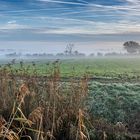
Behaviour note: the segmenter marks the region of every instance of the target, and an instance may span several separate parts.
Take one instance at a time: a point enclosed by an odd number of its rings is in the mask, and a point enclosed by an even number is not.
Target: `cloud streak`
[[[86,6],[88,3],[83,2],[85,3],[81,2],[83,1],[75,2],[70,2],[66,1],[52,0],[39,0],[39,1],[51,3],[63,4],[74,5],[82,6]]]
[[[38,0],[34,1],[32,0],[29,2],[24,2],[22,7],[15,3],[11,4],[9,0],[9,9],[6,8],[0,11],[1,20],[0,23],[0,31],[5,31],[10,34],[13,32],[13,34],[16,34],[16,31],[22,33],[23,29],[27,29],[33,35],[30,37],[34,38],[41,33],[41,36],[49,34],[63,35],[67,35],[69,36],[73,34],[83,35],[87,35],[110,34],[115,34],[140,33],[140,0],[112,0],[110,3],[105,0],[101,0],[96,2],[88,0],[66,0],[68,1],[60,0]],[[1,5],[4,4],[0,2]]]

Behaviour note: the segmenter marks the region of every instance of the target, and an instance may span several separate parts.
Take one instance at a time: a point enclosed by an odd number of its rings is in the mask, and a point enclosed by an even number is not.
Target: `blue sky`
[[[92,47],[92,44],[97,44],[101,42],[108,42],[106,43],[118,42],[119,46],[123,42],[129,40],[135,40],[139,41],[140,29],[140,0],[0,0],[0,42],[4,42],[5,46],[7,41],[11,41],[34,42],[52,42],[55,46],[59,42],[66,44],[66,43],[73,42],[79,43],[84,42]],[[19,45],[17,42],[17,46]]]

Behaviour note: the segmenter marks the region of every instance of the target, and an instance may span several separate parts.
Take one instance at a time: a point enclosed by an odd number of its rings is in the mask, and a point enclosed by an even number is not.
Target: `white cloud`
[[[16,24],[16,20],[12,20],[7,22],[9,23],[7,24]]]
[[[126,0],[124,1],[129,2],[135,4],[140,2],[139,0]]]
[[[56,28],[48,29],[50,30],[43,28],[42,30],[40,27],[40,30],[36,30],[37,33],[42,34],[88,34],[92,35],[101,34],[116,34],[132,32],[140,32],[140,24],[136,22],[128,22],[125,20],[121,21],[120,21],[116,23],[112,23],[98,22],[87,22],[87,24],[83,23],[84,24],[78,24],[73,27],[69,26],[65,26],[61,25],[61,26],[59,25],[60,28]],[[135,24],[135,26],[131,26],[133,25]],[[66,25],[66,22],[65,23]]]
[[[4,30],[7,29],[5,30],[16,29],[22,29],[29,28],[29,26],[25,25],[18,24],[15,20],[10,20],[12,21],[9,21],[5,24],[0,26],[0,30]]]
[[[57,0],[39,0],[39,1],[52,3],[63,4],[76,5],[83,6],[87,5],[87,3],[79,2],[70,2]]]

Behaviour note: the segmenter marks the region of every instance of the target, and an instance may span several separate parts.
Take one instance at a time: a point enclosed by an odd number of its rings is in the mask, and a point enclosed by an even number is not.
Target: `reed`
[[[27,69],[24,68],[23,62],[20,62],[20,68],[13,72],[12,63],[6,66],[1,68],[0,73],[0,85],[1,90],[0,95],[1,96],[0,103],[1,104],[0,109],[1,118],[0,121],[0,137],[4,139],[13,140],[25,139],[42,140],[51,140],[55,139],[60,140],[58,139],[73,140],[74,136],[76,140],[81,140],[88,139],[88,134],[85,130],[84,121],[82,112],[85,112],[84,100],[85,100],[88,93],[88,86],[86,77],[82,78],[77,81],[73,79],[66,83],[61,81],[61,78],[59,66],[59,62],[54,62],[49,76],[44,78],[45,77],[38,77],[34,69],[34,76],[30,75]],[[35,64],[32,66],[35,67]]]

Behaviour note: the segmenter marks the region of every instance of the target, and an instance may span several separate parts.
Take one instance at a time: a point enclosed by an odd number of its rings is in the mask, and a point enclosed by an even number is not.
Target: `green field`
[[[110,76],[108,77],[115,76],[113,77],[120,75],[139,76],[140,74],[140,59],[118,59],[103,58],[99,59],[95,59],[71,60],[62,61],[61,67],[62,73],[62,75],[68,76],[74,71],[76,76],[80,76],[84,74],[86,71],[89,75],[94,76]]]
[[[59,60],[59,62],[61,74],[62,77],[69,77],[73,76],[76,77],[80,77],[84,75],[85,73],[89,75],[91,77],[106,77],[113,78],[126,79],[126,80],[130,78],[137,79],[139,79],[140,77],[140,58],[94,58],[90,59],[75,59],[63,60]],[[44,60],[33,60],[23,61],[24,68],[27,69],[30,74],[32,74],[35,68],[36,73],[40,75],[45,75],[50,72],[53,66],[53,62],[54,64],[55,60],[48,60],[42,59]],[[20,66],[19,61],[18,64],[17,64],[12,67],[16,69],[20,68]],[[33,64],[34,66],[31,65]],[[35,62],[35,66],[34,64]]]

